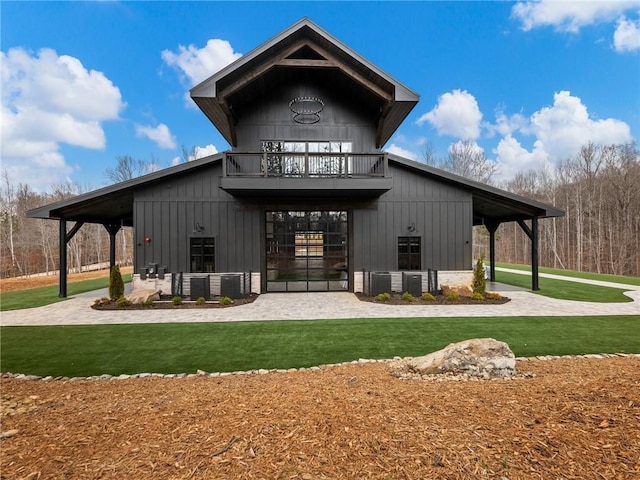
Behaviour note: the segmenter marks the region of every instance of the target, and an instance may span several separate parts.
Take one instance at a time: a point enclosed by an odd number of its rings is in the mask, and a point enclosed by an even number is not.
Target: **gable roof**
[[[167,181],[176,176],[209,168],[222,160],[225,154],[221,153],[171,167],[130,180],[79,195],[75,197],[28,211],[27,216],[31,218],[60,219],[93,223],[133,226],[133,214],[134,192],[140,188]],[[505,222],[529,219],[533,217],[544,218],[564,216],[564,212],[552,206],[453,174],[427,165],[392,154],[388,154],[389,162],[403,168],[407,168],[440,182],[446,183],[470,192],[473,200],[474,225],[492,222]]]
[[[348,91],[349,95],[361,97],[363,105],[368,105],[376,125],[376,147],[381,148],[387,141],[418,102],[419,96],[407,87],[365,59],[307,18],[303,18],[298,22],[221,70],[190,90],[190,94],[193,100],[231,145],[237,146],[235,126],[237,120],[236,113],[241,107],[270,91],[285,78],[302,69],[311,69],[317,74],[331,74],[331,85],[338,90]]]

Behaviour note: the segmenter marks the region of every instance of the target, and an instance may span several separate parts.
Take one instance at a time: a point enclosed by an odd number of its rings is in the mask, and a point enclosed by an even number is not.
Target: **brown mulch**
[[[0,292],[9,292],[45,286],[58,285],[59,281],[59,275],[54,275],[11,278],[4,278],[0,279]],[[98,270],[73,274],[69,274],[67,279],[69,284],[70,283],[97,278],[109,279],[109,269]],[[132,273],[134,267],[130,266],[121,267],[121,274]]]
[[[598,359],[584,358],[518,361],[519,377],[510,379],[463,381],[406,380],[392,376],[389,363],[356,364],[285,373],[212,377],[77,381],[30,381],[2,378],[2,431],[16,430],[15,435],[1,440],[0,478],[7,479],[30,478],[225,479],[636,479],[640,478],[640,357]]]
[[[488,298],[480,300],[476,300],[470,297],[462,296],[457,300],[450,300],[444,295],[440,294],[434,295],[434,300],[425,300],[420,297],[415,297],[412,301],[404,300],[401,295],[393,294],[388,300],[382,301],[378,300],[375,296],[371,296],[360,293],[355,293],[359,300],[376,303],[395,305],[490,305],[503,304],[509,302],[511,299],[507,297],[501,297],[496,299]]]
[[[191,309],[214,308],[226,308],[243,305],[254,302],[259,296],[255,294],[251,294],[242,298],[234,299],[232,304],[224,305],[219,304],[218,301],[210,301],[199,305],[190,300],[183,300],[183,303],[179,305],[174,305],[170,296],[162,296],[160,301],[155,301],[149,305],[136,304],[132,304],[125,306],[119,306],[116,302],[112,301],[108,303],[100,304],[94,304],[91,308],[98,310],[134,310],[157,309]]]

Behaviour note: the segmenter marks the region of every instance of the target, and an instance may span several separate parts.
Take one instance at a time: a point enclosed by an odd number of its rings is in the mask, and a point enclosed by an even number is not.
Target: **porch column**
[[[531,228],[532,228],[531,251],[532,275],[532,290],[535,291],[539,290],[539,268],[538,245],[539,241],[538,226],[538,217],[535,215],[532,219]]]
[[[60,219],[59,222],[59,293],[58,298],[67,298],[67,253],[66,230],[66,219]]]
[[[119,231],[121,227],[120,225],[112,224],[103,224],[104,228],[106,229],[109,234],[110,252],[110,266],[109,271],[111,271],[116,264],[116,236]]]
[[[71,230],[67,233],[66,228],[66,219],[60,219],[59,224],[59,248],[60,252],[59,265],[59,298],[67,298],[67,244],[84,224],[84,221],[77,222]]]
[[[535,291],[539,290],[538,244],[538,217],[534,216],[531,220],[531,228],[522,220],[517,221],[522,229],[529,238],[531,242],[531,257],[532,279],[532,290]]]
[[[500,224],[500,221],[490,221],[485,223],[485,227],[486,227],[489,233],[489,262],[491,266],[490,273],[490,281],[495,282],[495,244],[495,234]]]

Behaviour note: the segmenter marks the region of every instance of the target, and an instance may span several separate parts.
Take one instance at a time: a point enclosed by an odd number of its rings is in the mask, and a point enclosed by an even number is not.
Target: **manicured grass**
[[[640,331],[640,316],[594,316],[590,317],[545,317],[358,319],[334,320],[131,325],[35,327],[2,327],[1,332],[1,370],[43,376],[87,376],[103,374],[140,373],[192,373],[199,369],[215,372],[309,366],[354,360],[360,358],[391,358],[395,356],[417,356],[439,349],[452,342],[475,337],[491,337],[507,342],[517,356],[628,352],[640,354],[640,336],[631,333]]]
[[[582,272],[544,267],[539,267],[539,272],[543,273],[566,276],[566,277],[579,278],[609,282],[640,286],[640,277],[636,277],[586,272]],[[526,271],[530,272],[532,268],[528,265],[510,264],[497,262],[495,266],[500,267]]]
[[[539,277],[539,284],[540,290],[533,292],[547,297],[566,300],[607,303],[616,303],[631,302],[632,299],[624,295],[624,289],[612,288],[567,281]],[[531,275],[527,275],[498,271],[497,269],[496,274],[496,281],[510,285],[516,286],[530,290],[531,288]]]
[[[6,311],[37,307],[66,300],[58,297],[59,289],[59,285],[53,285],[12,292],[2,293],[0,296],[0,311]],[[109,287],[109,278],[105,277],[69,283],[66,290],[69,297],[82,293]],[[122,276],[125,283],[131,282],[131,274],[126,274]]]

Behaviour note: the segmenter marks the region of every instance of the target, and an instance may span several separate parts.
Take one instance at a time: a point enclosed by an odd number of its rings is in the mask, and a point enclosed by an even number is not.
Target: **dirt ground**
[[[393,375],[389,363],[366,363],[282,373],[185,378],[140,378],[123,380],[37,381],[1,379],[2,432],[15,435],[1,440],[0,479],[100,479],[369,479],[640,479],[640,357],[602,359],[578,358],[518,361],[519,376],[509,379],[483,380],[430,380],[403,379]]]
[[[6,278],[0,279],[0,292],[9,292],[33,288],[53,285],[57,285],[59,281],[59,275],[50,275],[46,276],[23,277],[15,278]],[[68,283],[97,278],[109,278],[109,269],[100,270],[71,274],[68,275]],[[122,274],[132,273],[134,267],[129,266],[120,268]]]

